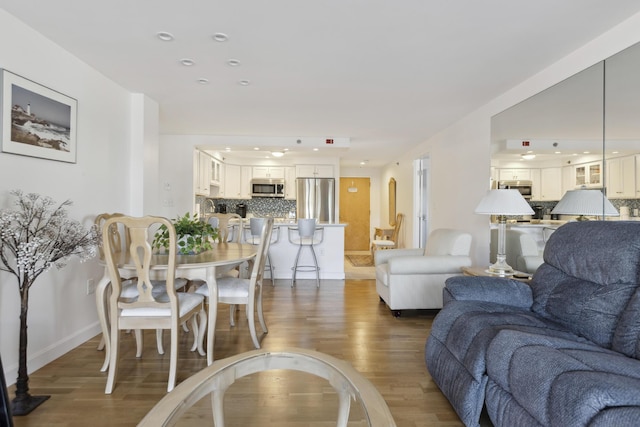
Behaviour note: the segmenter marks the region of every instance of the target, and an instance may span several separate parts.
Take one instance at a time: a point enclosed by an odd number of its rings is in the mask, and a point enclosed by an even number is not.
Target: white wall
[[[0,9],[0,67],[72,97],[78,100],[77,131],[77,163],[71,164],[4,153],[0,153],[0,207],[7,208],[13,200],[8,193],[12,188],[50,196],[59,202],[69,199],[74,202],[70,209],[70,216],[90,226],[97,212],[129,211],[129,162],[131,97],[129,93]],[[99,331],[94,295],[86,295],[86,279],[100,277],[102,271],[95,260],[81,264],[72,258],[65,269],[45,272],[32,287],[30,296],[28,362],[29,371],[33,371],[96,335]],[[18,359],[19,301],[17,283],[13,276],[0,271],[0,351],[8,383],[13,383],[16,378]]]
[[[640,41],[640,14],[636,14],[621,24],[502,95],[481,107],[443,131],[420,144],[412,151],[389,164],[383,171],[383,181],[393,175],[398,181],[398,212],[408,212],[404,235],[408,236],[413,227],[413,204],[411,191],[405,191],[413,181],[411,174],[411,161],[427,155],[431,158],[430,175],[431,191],[429,205],[430,215],[428,223],[430,230],[447,227],[459,228],[472,232],[474,239],[473,257],[476,264],[487,264],[489,260],[489,219],[472,213],[488,187],[490,175],[490,121],[492,116],[592,65]],[[387,207],[381,206],[382,213]]]

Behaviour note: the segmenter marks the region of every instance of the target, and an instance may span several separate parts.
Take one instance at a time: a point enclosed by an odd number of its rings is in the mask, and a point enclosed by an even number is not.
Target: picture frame
[[[2,152],[72,163],[76,163],[77,153],[76,131],[77,127],[77,100],[2,68],[0,76],[1,81],[0,88],[1,102],[0,107],[2,146]]]

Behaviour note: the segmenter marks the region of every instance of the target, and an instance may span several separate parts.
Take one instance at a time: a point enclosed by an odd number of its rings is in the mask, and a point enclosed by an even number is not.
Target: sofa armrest
[[[462,267],[471,266],[471,259],[466,256],[406,256],[404,257],[397,257],[389,259],[389,274],[455,274],[457,273],[462,274]]]
[[[424,249],[418,248],[414,248],[412,249],[396,249],[378,250],[374,252],[374,264],[377,265],[381,264],[386,263],[392,258],[398,257],[415,256],[422,256],[424,252]]]
[[[503,278],[479,276],[456,276],[446,280],[445,288],[443,291],[443,298],[445,306],[450,301],[474,300],[490,302],[524,308],[530,308],[533,302],[533,298],[531,289],[529,285],[521,281]]]

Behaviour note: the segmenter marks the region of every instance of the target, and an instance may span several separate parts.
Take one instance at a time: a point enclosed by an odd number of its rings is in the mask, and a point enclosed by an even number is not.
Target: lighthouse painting
[[[34,82],[7,71],[2,70],[2,148],[3,152],[75,163],[76,159],[76,137],[75,139],[77,101],[67,96]]]

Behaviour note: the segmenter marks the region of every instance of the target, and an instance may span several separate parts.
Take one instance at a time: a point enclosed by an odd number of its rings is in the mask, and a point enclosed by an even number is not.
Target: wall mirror
[[[631,216],[640,205],[640,105],[640,43],[626,49],[597,64],[494,116],[491,121],[491,154],[492,182],[519,176],[532,181],[534,189],[531,205],[539,205],[548,212],[566,191],[584,186],[601,189],[617,208],[623,207],[623,214],[628,208]],[[526,153],[536,155],[530,159],[525,158]],[[519,175],[514,171],[529,170]]]
[[[390,178],[389,185],[389,222],[391,226],[396,226],[396,181],[394,178]]]

